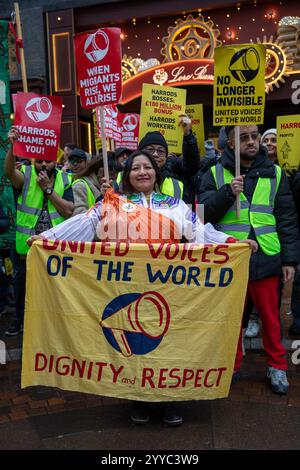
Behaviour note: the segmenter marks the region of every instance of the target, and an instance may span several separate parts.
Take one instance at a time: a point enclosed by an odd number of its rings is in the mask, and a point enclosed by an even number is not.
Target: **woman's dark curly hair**
[[[123,171],[122,180],[122,191],[126,194],[131,194],[135,192],[135,191],[130,182],[129,178],[130,174],[133,164],[134,159],[139,156],[143,156],[147,157],[151,164],[155,172],[156,176],[156,185],[158,185],[158,191],[163,182],[163,178],[161,174],[157,164],[154,158],[151,154],[146,151],[142,150],[137,150],[129,156],[127,160]]]

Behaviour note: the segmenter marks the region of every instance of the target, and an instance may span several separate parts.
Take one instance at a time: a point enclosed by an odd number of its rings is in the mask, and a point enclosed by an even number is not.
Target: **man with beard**
[[[19,334],[22,330],[24,313],[26,271],[26,255],[28,251],[27,239],[34,234],[38,234],[60,223],[72,215],[74,207],[73,198],[73,194],[71,186],[71,176],[66,173],[62,172],[56,168],[56,162],[47,161],[40,159],[34,159],[33,165],[28,166],[22,165],[20,169],[16,169],[16,159],[12,151],[13,142],[18,139],[18,130],[13,126],[7,135],[12,145],[7,153],[5,161],[5,173],[19,193],[17,203],[16,242],[16,250],[19,258],[16,261],[14,282],[15,286],[16,310],[16,316],[9,328],[5,333],[8,336],[13,336]]]
[[[279,306],[281,279],[286,282],[293,278],[299,259],[299,238],[296,213],[293,199],[288,180],[283,170],[268,159],[265,148],[260,145],[260,136],[256,125],[240,126],[240,153],[241,175],[235,178],[235,128],[231,126],[226,128],[228,140],[220,161],[204,175],[200,189],[200,202],[205,206],[205,222],[211,222],[218,229],[239,240],[247,238],[258,241],[259,250],[251,255],[248,289],[246,299],[250,298],[261,315],[263,343],[267,356],[267,374],[273,393],[287,394],[289,386],[286,375],[287,365],[286,352],[281,342],[281,336],[279,316]],[[238,377],[242,359],[242,329],[241,329],[234,370],[234,378]],[[236,195],[240,196],[241,205],[240,218],[236,214]]]

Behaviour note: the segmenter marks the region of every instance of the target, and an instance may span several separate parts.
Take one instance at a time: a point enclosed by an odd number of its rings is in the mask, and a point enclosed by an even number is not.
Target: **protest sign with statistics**
[[[300,140],[300,115],[277,116],[277,156],[280,166],[285,170],[297,170],[299,166],[300,162],[299,144]]]
[[[179,119],[179,115],[185,113],[186,99],[186,90],[170,87],[163,87],[144,83],[141,106],[140,120],[139,141],[147,132],[156,131],[161,132],[166,140],[168,145],[169,152],[182,153],[183,132],[178,128]]]

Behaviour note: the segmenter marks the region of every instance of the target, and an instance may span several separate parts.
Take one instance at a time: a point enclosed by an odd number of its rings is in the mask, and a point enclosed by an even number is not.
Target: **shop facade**
[[[293,0],[274,2],[253,0],[249,2],[204,2],[199,9],[199,1],[184,1],[185,12],[182,8],[183,2],[149,1],[140,2],[134,1],[86,5],[93,2],[73,2],[73,8],[55,8],[52,1],[51,10],[45,4],[43,8],[45,51],[44,59],[46,67],[44,92],[63,97],[62,145],[66,142],[75,142],[89,152],[95,151],[94,144],[92,113],[81,108],[77,88],[74,58],[73,35],[79,32],[91,30],[105,26],[117,26],[121,28],[122,48],[123,59],[122,63],[123,91],[120,110],[124,112],[139,112],[142,86],[143,82],[167,86],[185,87],[187,91],[187,104],[203,103],[206,137],[213,135],[218,130],[212,126],[212,109],[214,62],[214,49],[225,45],[249,43],[265,43],[267,62],[265,77],[267,91],[264,128],[276,126],[276,115],[299,114],[300,92],[300,23],[298,2]]]

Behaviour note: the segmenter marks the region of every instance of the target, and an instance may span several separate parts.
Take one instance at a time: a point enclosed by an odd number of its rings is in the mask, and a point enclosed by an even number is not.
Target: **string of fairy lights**
[[[126,31],[126,25],[123,29],[121,37],[124,42],[123,51],[130,55],[136,48],[137,43],[149,45],[148,52],[157,51],[157,46],[161,44],[162,37],[167,36],[167,31],[164,30],[158,19],[149,17],[137,19],[134,16],[129,23],[131,30],[133,27],[133,34]],[[230,9],[226,14],[222,13],[222,25],[216,22],[215,27],[219,29],[221,33],[221,39],[224,44],[238,43],[241,33],[255,28],[249,28],[249,21],[247,26],[240,24],[239,14],[248,7],[249,9],[249,4],[245,5],[237,3],[235,7]],[[255,25],[261,24],[255,30],[255,34],[270,32],[270,26],[278,24],[279,18],[278,9],[284,2],[279,2],[274,6],[265,5],[263,2],[258,3],[258,0],[252,0],[250,22]],[[205,21],[212,20],[214,23],[214,19],[211,15],[206,16],[204,10],[200,8],[195,11],[187,12],[183,11],[180,16],[184,21],[190,13],[196,18],[203,16]],[[137,31],[144,26],[146,24],[151,25],[151,30],[147,29],[141,32]],[[139,58],[143,55],[139,50],[133,54]],[[218,10],[215,10],[216,18],[218,17]],[[248,41],[253,42],[254,38],[249,38]],[[145,53],[145,48],[143,45],[143,53]],[[175,27],[178,22],[175,20]],[[131,42],[126,44],[127,40]],[[261,22],[265,21],[265,25]]]

